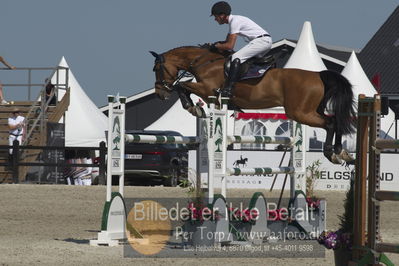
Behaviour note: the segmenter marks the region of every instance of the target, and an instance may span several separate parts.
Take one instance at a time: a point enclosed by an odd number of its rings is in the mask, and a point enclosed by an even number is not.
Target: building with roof
[[[380,79],[379,85],[382,94],[399,94],[399,67],[398,69],[399,61],[399,6],[394,11],[361,51],[357,57],[362,65],[365,72],[370,80],[374,80],[378,81],[376,77]]]
[[[361,51],[358,56],[358,58],[364,69],[364,70],[368,77],[379,90],[383,96],[388,96],[390,100],[389,104],[396,114],[396,119],[399,119],[399,50],[399,8],[398,6]]]

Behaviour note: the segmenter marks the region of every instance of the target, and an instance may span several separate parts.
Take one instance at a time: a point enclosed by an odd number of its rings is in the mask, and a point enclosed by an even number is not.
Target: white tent
[[[70,88],[70,104],[66,113],[65,114],[65,146],[80,146],[97,147],[101,141],[105,141],[105,132],[107,129],[107,116],[105,116],[91,100],[83,90],[74,76],[70,68],[69,73],[68,84]],[[61,84],[65,83],[65,70],[61,70],[59,73],[59,83]],[[63,56],[58,66],[69,67],[64,57]],[[60,90],[58,96],[58,100],[61,100],[66,91]],[[52,83],[56,84],[56,74],[52,78]]]
[[[357,100],[359,94],[364,94],[369,97],[373,97],[377,92],[373,85],[371,83],[364,71],[357,58],[355,52],[352,53],[345,67],[342,71],[341,74],[347,78],[351,83],[353,87],[354,96],[356,103],[356,109],[357,107]],[[395,116],[393,111],[389,107],[389,113],[382,118],[381,129],[390,135],[394,135],[394,129],[389,130],[393,125],[395,121]],[[386,136],[382,135],[380,136],[384,138]]]
[[[196,118],[183,108],[181,104],[180,100],[177,100],[173,106],[164,114],[157,120],[144,130],[169,130],[176,131],[180,133],[184,136],[196,136]],[[197,101],[198,97],[193,95]]]
[[[350,57],[347,63],[341,73],[344,76],[351,82],[355,99],[357,102],[358,94],[364,94],[370,97],[377,93],[373,86],[364,72],[356,56],[355,52],[352,52]]]
[[[284,67],[285,68],[295,68],[307,70],[312,71],[321,71],[327,69],[322,60],[318,52],[314,39],[312,31],[311,23],[309,21],[305,21],[298,41],[295,49]]]

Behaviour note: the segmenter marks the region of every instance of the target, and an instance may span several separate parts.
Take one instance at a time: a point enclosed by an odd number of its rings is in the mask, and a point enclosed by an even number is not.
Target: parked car
[[[128,183],[131,178],[143,177],[151,179],[155,179],[162,180],[165,186],[177,186],[182,179],[187,179],[188,167],[188,147],[184,144],[156,144],[134,143],[126,143],[125,148],[125,179]],[[154,135],[177,136],[181,136],[180,133],[173,131],[154,131],[132,130],[127,130],[126,134]]]

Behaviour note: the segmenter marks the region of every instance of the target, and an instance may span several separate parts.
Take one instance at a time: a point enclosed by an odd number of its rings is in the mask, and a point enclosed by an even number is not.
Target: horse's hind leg
[[[301,113],[298,112],[291,115],[293,119],[299,122],[313,127],[324,128],[327,134],[323,149],[323,153],[326,158],[330,161],[335,164],[340,164],[341,162],[338,156],[334,155],[334,149],[333,142],[335,131],[334,122],[334,118],[321,115],[317,111],[313,112]]]
[[[334,152],[338,157],[339,158],[350,164],[354,163],[355,159],[344,149],[342,147],[342,134],[338,133],[336,133],[335,141],[334,146]]]
[[[333,119],[327,119],[330,120],[328,121],[325,127],[326,133],[327,133],[325,142],[323,148],[323,153],[326,158],[330,161],[335,164],[337,164],[342,163],[334,153],[333,146],[334,148],[333,144],[332,144],[335,132],[334,124],[332,120]]]
[[[323,153],[326,158],[330,161],[335,164],[341,164],[342,162],[338,155],[335,154],[337,150],[342,151],[342,146],[341,142],[342,136],[337,136],[336,134],[335,121],[335,117],[329,117],[323,116],[316,112],[304,115],[301,122],[310,126],[315,127],[324,128],[327,134],[323,149]],[[336,139],[335,145],[333,145],[334,135],[336,136]]]
[[[336,121],[334,117],[328,117],[327,120],[326,129],[327,133],[326,140],[324,145],[323,152],[326,158],[335,164],[341,164],[343,160],[349,162],[347,161],[352,161],[353,159],[342,147],[342,134],[337,132],[335,122],[336,124]],[[334,136],[335,134],[335,141],[334,145],[332,144]]]
[[[336,130],[335,121],[336,123],[335,118],[329,118],[329,122],[328,122],[326,127],[327,135],[326,140],[323,151],[325,156],[333,163],[336,164],[341,164],[343,160],[349,163],[353,162],[355,160],[354,159],[347,151],[343,149],[342,144],[342,134],[337,132]],[[335,141],[334,145],[332,145],[332,141],[335,134]]]
[[[342,152],[342,134],[338,133],[335,134],[334,152],[334,153],[338,155]]]

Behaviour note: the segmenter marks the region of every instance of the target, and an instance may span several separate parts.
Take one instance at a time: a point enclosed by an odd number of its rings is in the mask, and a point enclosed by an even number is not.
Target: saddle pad
[[[246,73],[240,78],[240,80],[244,80],[254,78],[259,78],[263,76],[271,67],[271,65],[266,64],[260,65],[254,64],[252,65],[251,65]]]

